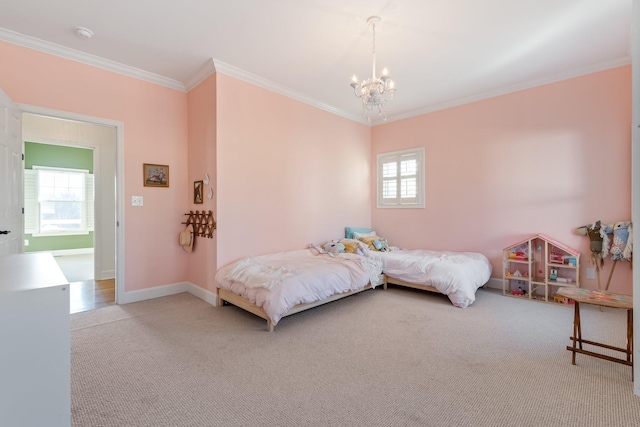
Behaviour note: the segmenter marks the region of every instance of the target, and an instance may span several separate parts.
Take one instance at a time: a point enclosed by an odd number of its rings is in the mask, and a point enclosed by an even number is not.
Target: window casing
[[[63,235],[86,234],[93,230],[93,209],[94,201],[93,176],[85,170],[34,166],[32,170],[25,170],[25,233],[35,235]]]
[[[424,183],[424,148],[416,148],[407,150],[377,154],[377,208],[425,208]]]

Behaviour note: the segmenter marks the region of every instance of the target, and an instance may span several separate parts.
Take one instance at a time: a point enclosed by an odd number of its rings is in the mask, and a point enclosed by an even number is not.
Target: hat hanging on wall
[[[193,227],[190,223],[184,231],[180,232],[179,237],[179,243],[183,248],[186,252],[191,253],[193,249],[194,238]]]

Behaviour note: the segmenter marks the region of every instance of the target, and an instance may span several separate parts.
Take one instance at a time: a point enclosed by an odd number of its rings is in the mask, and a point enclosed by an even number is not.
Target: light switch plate
[[[589,279],[596,279],[595,268],[586,268],[586,278]]]
[[[131,201],[132,206],[143,206],[143,196],[132,196]]]

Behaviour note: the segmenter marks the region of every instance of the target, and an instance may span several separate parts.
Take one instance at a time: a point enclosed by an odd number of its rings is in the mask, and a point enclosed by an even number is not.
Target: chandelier
[[[363,116],[367,117],[369,123],[372,115],[376,114],[386,120],[386,114],[385,107],[387,102],[392,100],[395,90],[395,83],[388,75],[388,70],[384,68],[380,77],[376,77],[375,37],[376,24],[380,22],[381,18],[377,16],[372,16],[367,19],[367,23],[373,27],[373,54],[372,77],[359,82],[354,73],[350,86],[354,89],[354,95],[362,100],[363,112]]]

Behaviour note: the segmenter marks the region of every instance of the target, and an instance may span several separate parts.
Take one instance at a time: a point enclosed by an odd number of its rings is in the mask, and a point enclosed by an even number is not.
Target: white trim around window
[[[378,154],[377,159],[377,208],[425,208],[424,157],[424,147],[405,150]]]
[[[93,175],[86,170],[36,166],[31,169],[26,169],[24,175],[24,214],[25,234],[31,234],[35,236],[62,236],[87,234],[94,229],[94,192]],[[57,220],[60,224],[56,224],[55,230],[47,227],[42,214],[43,205],[55,205],[61,203],[70,203],[80,206],[80,216],[72,220]],[[40,173],[48,173],[73,174],[77,177],[81,177],[81,181],[72,185],[67,182],[62,188],[56,189],[57,183],[46,184],[46,188],[41,186]],[[74,223],[72,227],[65,228],[64,222]],[[59,198],[57,193],[65,193],[63,198]],[[73,210],[78,210],[77,206]]]

